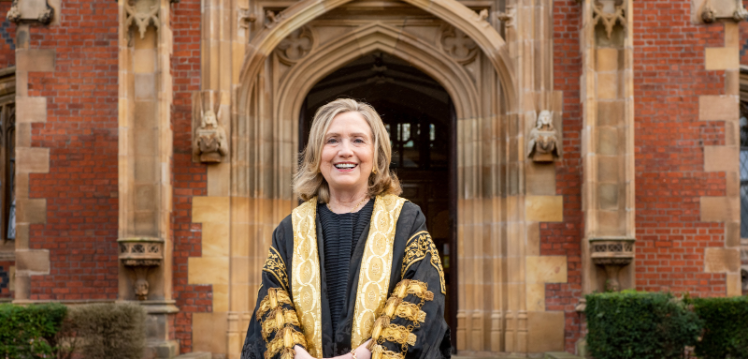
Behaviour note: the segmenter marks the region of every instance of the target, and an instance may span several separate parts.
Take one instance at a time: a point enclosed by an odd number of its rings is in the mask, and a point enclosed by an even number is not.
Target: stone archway
[[[504,89],[504,95],[508,113],[516,112],[517,95],[513,63],[504,40],[498,32],[486,21],[485,17],[473,11],[456,0],[434,0],[430,1],[412,0],[403,0],[407,3],[434,15],[463,32],[477,44],[489,60],[499,75]],[[292,5],[276,16],[274,20],[254,37],[248,45],[240,76],[242,87],[239,92],[239,114],[247,104],[240,100],[247,97],[265,60],[284,38],[310,21],[353,0],[303,0]]]
[[[334,25],[347,30],[333,29],[329,21],[317,21],[309,14],[324,14],[321,8],[314,7],[302,16],[297,4],[285,10],[279,20],[256,36],[251,45],[243,67],[241,88],[236,92],[231,122],[231,243],[246,243],[234,256],[247,258],[248,277],[245,285],[230,284],[231,309],[229,328],[235,327],[237,343],[248,323],[259,282],[259,270],[263,264],[273,229],[297,204],[290,186],[297,158],[299,110],[308,91],[320,79],[350,61],[373,51],[382,51],[408,62],[440,83],[453,99],[457,115],[458,228],[457,269],[458,276],[457,349],[482,352],[526,351],[527,315],[524,311],[524,291],[513,290],[515,272],[507,269],[507,256],[521,256],[522,240],[511,237],[523,231],[517,201],[506,196],[516,194],[520,168],[515,162],[521,134],[513,79],[504,60],[505,45],[494,29],[483,29],[477,14],[454,2],[467,11],[456,11],[467,17],[453,23],[439,19],[456,17],[453,13],[444,15],[433,9],[424,12],[433,17],[428,28],[411,29],[404,25],[395,25],[373,19],[367,23],[348,23]],[[459,54],[446,48],[447,38],[457,36],[469,45]],[[294,40],[292,46],[301,46],[291,53],[286,51],[290,46],[281,35]],[[479,32],[481,40],[471,37],[470,31]],[[522,259],[513,263],[523,267]],[[296,41],[306,36],[309,41]],[[481,51],[484,46],[492,51]]]

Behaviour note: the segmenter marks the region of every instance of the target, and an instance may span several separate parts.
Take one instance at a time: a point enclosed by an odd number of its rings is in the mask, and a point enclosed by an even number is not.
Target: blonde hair
[[[362,116],[370,126],[373,137],[374,147],[374,156],[373,171],[369,176],[367,194],[372,198],[381,194],[390,194],[399,195],[402,191],[399,181],[394,173],[390,172],[389,166],[391,161],[391,147],[388,133],[379,115],[371,105],[351,99],[338,99],[321,107],[315,114],[311,128],[308,143],[302,154],[302,159],[297,173],[294,178],[293,188],[302,200],[306,201],[316,196],[322,202],[329,202],[330,196],[329,186],[320,171],[321,154],[324,143],[324,138],[332,121],[337,115],[349,112],[356,112]]]

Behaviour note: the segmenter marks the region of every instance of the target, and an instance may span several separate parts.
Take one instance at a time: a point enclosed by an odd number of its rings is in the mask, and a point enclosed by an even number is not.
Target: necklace
[[[364,203],[364,202],[368,200],[370,198],[367,196],[365,196],[361,201],[352,208],[351,209],[348,213],[351,213]],[[335,213],[332,209],[329,202],[327,204],[328,209],[332,212]]]

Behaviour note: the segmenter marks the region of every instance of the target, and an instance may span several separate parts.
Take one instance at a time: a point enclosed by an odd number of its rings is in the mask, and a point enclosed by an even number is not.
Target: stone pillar
[[[52,49],[35,49],[30,46],[30,27],[39,24],[53,26],[59,24],[59,1],[48,2],[44,0],[20,0],[14,2],[7,16],[8,20],[17,22],[16,39],[16,92],[15,96],[16,108],[15,152],[17,166],[15,176],[16,221],[15,256],[15,290],[14,303],[28,303],[31,292],[31,276],[50,274],[50,250],[42,249],[29,249],[29,231],[32,224],[46,224],[47,203],[45,198],[29,198],[29,175],[33,173],[48,173],[50,164],[50,148],[31,147],[32,127],[33,123],[43,123],[47,121],[47,97],[28,95],[28,72],[54,72],[56,64],[56,51]]]
[[[704,272],[709,273],[723,273],[725,277],[725,296],[737,296],[742,294],[741,275],[741,250],[748,250],[748,243],[741,244],[740,224],[741,219],[740,192],[740,113],[739,109],[740,93],[740,53],[741,41],[738,23],[746,19],[748,14],[741,1],[729,0],[694,0],[692,6],[692,21],[697,24],[720,22],[724,27],[724,46],[704,48],[705,70],[725,71],[725,86],[723,95],[703,95],[699,97],[699,121],[724,121],[724,143],[716,146],[704,146],[704,172],[723,172],[726,180],[724,196],[701,196],[700,201],[700,220],[706,222],[721,222],[724,226],[724,247],[709,247],[704,250]]]
[[[172,163],[172,135],[170,117],[172,98],[172,80],[170,72],[170,59],[172,48],[172,36],[169,19],[170,0],[120,0],[119,59],[119,239],[120,247],[119,288],[119,301],[138,301],[145,306],[148,313],[147,326],[148,356],[158,358],[171,358],[178,353],[178,344],[168,330],[177,310],[172,297],[172,246],[170,220],[172,205],[171,167]]]
[[[585,225],[585,234],[582,244],[583,293],[590,293],[594,291],[617,290],[635,287],[634,271],[635,214],[634,195],[634,110],[633,87],[633,21],[631,16],[632,0],[584,0],[583,5],[582,47],[583,69],[581,83],[584,118],[582,134],[583,184],[583,206]]]

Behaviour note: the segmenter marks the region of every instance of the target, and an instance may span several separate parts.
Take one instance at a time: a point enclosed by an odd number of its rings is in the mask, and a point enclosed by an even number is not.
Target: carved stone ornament
[[[124,4],[126,15],[126,27],[129,28],[134,23],[138,28],[140,35],[140,39],[144,38],[145,33],[149,25],[153,24],[156,28],[160,28],[159,11],[159,4],[157,0],[127,0]]]
[[[615,25],[619,22],[622,27],[626,28],[626,15],[624,7],[625,5],[623,0],[595,0],[592,5],[593,11],[593,22],[595,26],[602,22],[605,28],[608,39],[610,39]]]
[[[123,265],[130,270],[134,274],[133,287],[137,300],[146,300],[149,292],[149,284],[147,280],[147,275],[150,270],[161,265],[163,258],[163,241],[157,238],[129,238],[118,240],[119,248],[119,258]]]
[[[459,63],[464,64],[470,63],[475,59],[479,49],[474,40],[460,30],[452,26],[445,25],[442,29],[440,44],[443,51]]]
[[[196,111],[200,118],[200,123],[195,132],[193,148],[193,153],[198,157],[200,162],[213,163],[217,163],[222,162],[224,156],[228,154],[229,148],[225,131],[218,123],[218,117],[220,114],[220,106],[219,93],[215,91],[204,91],[200,93],[199,99],[196,104],[198,108]]]
[[[35,21],[45,25],[51,24],[54,14],[54,9],[47,2],[47,0],[13,0],[11,7],[6,16],[8,20],[18,23],[22,21]]]
[[[315,37],[312,29],[306,26],[303,26],[290,34],[280,42],[276,49],[276,51],[281,61],[288,65],[292,65],[310,53],[316,44],[316,37]]]
[[[559,143],[557,136],[557,131],[553,125],[553,117],[552,112],[545,110],[540,113],[535,120],[536,124],[534,128],[530,132],[528,144],[528,157],[535,162],[552,162],[560,156],[558,147]],[[531,116],[535,117],[535,113],[531,111]]]
[[[620,291],[619,273],[620,269],[630,264],[634,258],[634,248],[635,238],[618,238],[612,239],[607,238],[603,239],[590,239],[591,259],[594,264],[605,267],[606,273],[606,280],[605,289],[609,291]]]
[[[516,13],[515,8],[514,6],[507,6],[507,8],[505,12],[498,12],[496,16],[498,20],[502,22],[505,27],[509,28],[514,27],[514,18]]]
[[[249,28],[251,23],[253,23],[257,20],[257,16],[253,13],[252,13],[250,9],[246,8],[239,8],[238,13],[238,23],[240,27],[247,29]]]
[[[725,19],[730,18],[737,22],[744,20],[748,17],[748,11],[744,7],[741,0],[705,0],[701,12],[701,19],[706,23],[712,23],[718,19]]]
[[[265,15],[265,25],[264,23],[265,28],[271,28],[275,26],[278,22],[285,18],[285,12],[281,11],[266,10]]]

